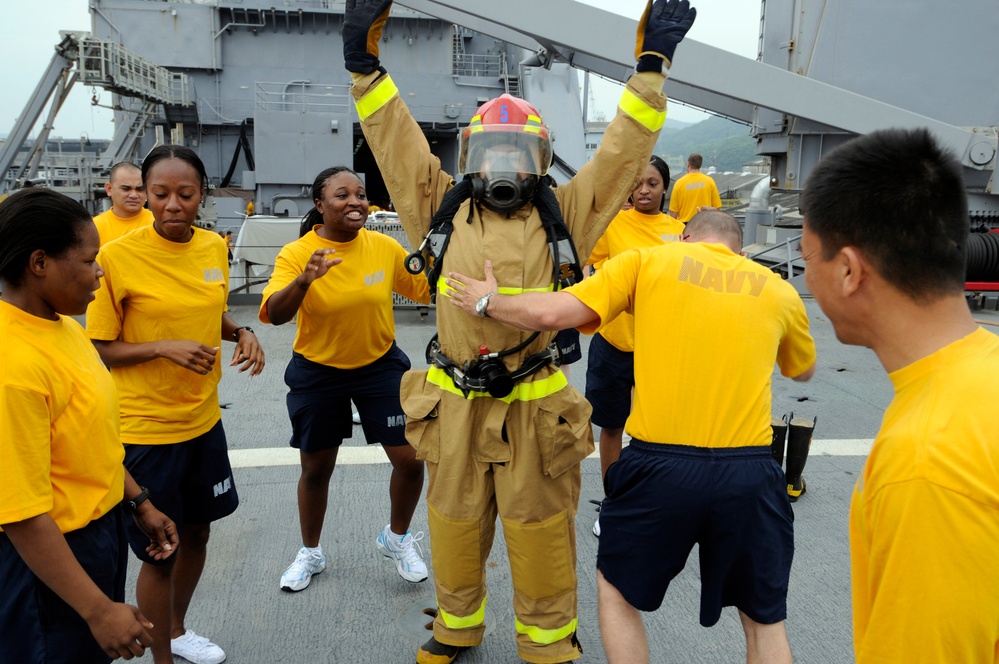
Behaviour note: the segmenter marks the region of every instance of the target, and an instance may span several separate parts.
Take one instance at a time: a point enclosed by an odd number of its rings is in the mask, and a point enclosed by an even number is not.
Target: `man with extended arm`
[[[783,624],[793,547],[792,515],[781,470],[770,454],[771,378],[775,361],[785,377],[808,381],[814,372],[815,348],[803,303],[793,288],[773,272],[740,256],[742,232],[732,216],[715,210],[699,213],[687,226],[683,242],[629,251],[609,260],[595,276],[563,292],[498,295],[492,268],[487,262],[485,282],[452,271],[448,280],[452,303],[473,314],[483,315],[525,329],[554,329],[574,325],[587,333],[626,310],[635,317],[635,405],[625,427],[633,440],[606,472],[597,563],[601,631],[610,663],[648,663],[648,648],[640,612],[657,610],[673,577],[682,569],[694,544],[699,544],[702,584],[700,623],[709,627],[719,620],[722,606],[737,606],[745,630],[749,663],[792,662]],[[671,328],[671,344],[663,346],[661,330]]]

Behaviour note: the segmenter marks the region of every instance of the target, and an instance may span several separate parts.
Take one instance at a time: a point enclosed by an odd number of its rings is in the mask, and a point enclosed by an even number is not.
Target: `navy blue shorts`
[[[287,405],[293,431],[290,445],[304,452],[316,452],[335,448],[352,435],[352,412],[350,401],[354,402],[360,416],[363,433],[368,444],[381,444],[385,446],[400,446],[408,444],[405,435],[405,417],[400,400],[400,387],[402,375],[412,367],[406,354],[394,343],[382,357],[368,365],[354,369],[340,369],[310,361],[300,354],[294,353],[285,373],[285,381],[290,390],[287,396]]]
[[[714,449],[647,443],[633,439],[607,471],[605,482],[606,495],[600,511],[601,536],[598,545],[597,568],[631,605],[645,612],[658,609],[672,579],[682,570],[695,543],[699,545],[701,592],[700,623],[707,627],[717,623],[723,606],[735,606],[759,624],[773,624],[786,619],[786,598],[793,553],[793,520],[783,472],[772,458],[769,446]]]
[[[239,501],[229,460],[225,433],[220,419],[209,431],[193,439],[173,444],[143,445],[125,444],[125,466],[139,485],[149,488],[154,506],[175,522],[181,541],[185,524],[206,524],[220,519],[234,512],[238,506]],[[145,553],[150,539],[129,519],[127,525],[129,545],[140,560],[155,565],[169,565],[173,563],[174,555],[164,561],[155,561]]]
[[[574,328],[569,328],[558,332],[554,340],[560,349],[562,357],[561,365],[564,366],[570,365],[580,360],[582,356],[579,331]]]
[[[632,402],[632,389],[634,385],[634,353],[619,350],[608,342],[599,334],[594,334],[589,346],[588,361],[586,375],[585,396],[592,406],[591,420],[593,424],[602,428],[623,428],[630,413]]]
[[[0,595],[0,661],[13,663],[84,664],[105,664],[112,661],[97,644],[85,620],[33,574],[14,548],[6,534],[0,534],[0,577],[2,584]],[[124,602],[128,550],[125,543],[124,518],[121,508],[117,507],[80,529],[65,534],[65,538],[75,558],[102,592],[115,602]]]

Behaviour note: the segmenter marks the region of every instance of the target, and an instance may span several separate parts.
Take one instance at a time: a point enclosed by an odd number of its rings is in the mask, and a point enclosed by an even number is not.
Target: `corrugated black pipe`
[[[968,240],[966,262],[966,281],[973,282],[999,282],[999,233],[971,233]]]

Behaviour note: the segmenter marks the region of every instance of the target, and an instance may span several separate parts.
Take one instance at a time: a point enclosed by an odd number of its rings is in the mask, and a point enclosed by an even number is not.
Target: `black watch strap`
[[[239,342],[239,330],[245,330],[251,333],[254,333],[253,329],[248,326],[240,326],[235,329],[233,333],[233,341]]]
[[[126,504],[130,511],[134,513],[141,504],[150,498],[150,492],[148,488],[142,487],[140,485],[140,493],[131,500],[126,501]]]

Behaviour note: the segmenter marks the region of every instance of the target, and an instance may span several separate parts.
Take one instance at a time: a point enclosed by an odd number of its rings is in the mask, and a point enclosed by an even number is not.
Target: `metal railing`
[[[131,52],[118,43],[89,37],[80,40],[79,62],[80,80],[84,85],[101,87],[125,95],[169,105],[188,106],[193,103],[189,79],[185,74],[173,72]]]
[[[348,114],[352,106],[348,84],[336,84],[314,83],[307,81],[290,81],[285,83],[271,82],[255,82],[254,104],[257,109],[268,111],[286,111],[303,113],[318,112]]]
[[[794,273],[797,266],[800,270],[799,275],[804,273],[804,267],[795,265],[795,261],[800,260],[800,252],[797,257],[792,254],[792,243],[800,241],[803,236],[800,234],[789,238],[784,241],[769,247],[759,252],[746,256],[752,260],[763,263],[763,261],[756,260],[760,257],[777,251],[783,249],[785,254],[783,260],[775,260],[775,262],[765,261],[767,265],[773,269],[779,269],[783,271],[788,279],[798,276]]]
[[[478,54],[462,52],[455,53],[452,64],[452,75],[457,76],[480,77],[490,77],[498,80],[504,71],[502,54]]]

